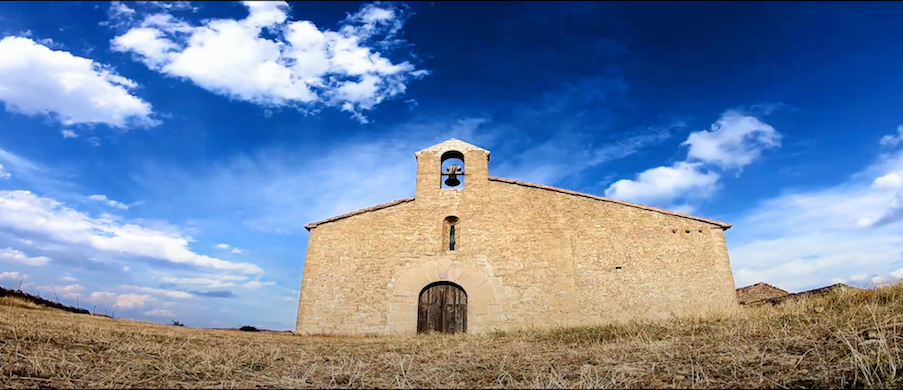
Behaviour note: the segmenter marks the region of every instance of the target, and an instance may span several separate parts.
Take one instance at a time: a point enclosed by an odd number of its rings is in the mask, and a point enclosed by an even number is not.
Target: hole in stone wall
[[[622,266],[616,266],[614,269],[617,271],[621,271],[622,270]]]
[[[689,228],[688,230],[687,228],[686,233],[689,234],[690,232]]]

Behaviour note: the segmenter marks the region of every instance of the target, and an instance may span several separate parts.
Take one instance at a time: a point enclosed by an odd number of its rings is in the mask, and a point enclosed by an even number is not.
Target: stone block
[[[483,315],[488,314],[488,309],[489,305],[484,303],[479,303],[468,302],[468,316],[479,315]]]
[[[437,261],[437,270],[439,274],[447,274],[448,270],[451,266],[452,264],[452,260],[442,259]]]
[[[417,325],[416,321],[400,321],[395,323],[395,331],[399,334],[403,334],[416,333]]]
[[[428,279],[432,281],[436,281],[441,280],[439,274],[438,263],[435,261],[428,261],[430,262],[424,263],[423,267],[427,273]]]

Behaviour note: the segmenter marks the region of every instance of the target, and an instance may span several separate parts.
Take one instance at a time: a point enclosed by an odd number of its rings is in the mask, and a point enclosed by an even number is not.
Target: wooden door
[[[418,313],[418,333],[434,332],[449,333],[462,333],[467,331],[467,297],[464,290],[455,285],[446,283],[433,285],[423,290],[419,298]]]

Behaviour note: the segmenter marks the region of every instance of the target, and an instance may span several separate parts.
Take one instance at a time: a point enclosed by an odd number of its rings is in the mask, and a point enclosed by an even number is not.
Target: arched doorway
[[[426,286],[419,295],[417,333],[435,332],[448,333],[464,333],[467,329],[467,296],[465,292],[460,286],[449,282],[438,282]]]

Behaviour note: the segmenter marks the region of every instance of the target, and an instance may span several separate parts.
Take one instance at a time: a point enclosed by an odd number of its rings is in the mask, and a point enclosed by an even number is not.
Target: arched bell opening
[[[424,333],[437,332],[442,333],[465,333],[467,329],[467,294],[461,286],[451,282],[442,281],[429,284],[420,292],[418,299],[418,310],[417,333]]]
[[[441,179],[440,188],[445,189],[463,189],[464,187],[465,166],[463,153],[456,151],[448,151],[442,154],[440,166],[441,170],[440,175]]]

